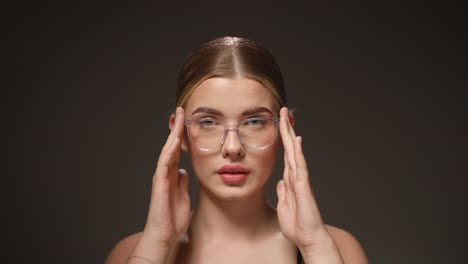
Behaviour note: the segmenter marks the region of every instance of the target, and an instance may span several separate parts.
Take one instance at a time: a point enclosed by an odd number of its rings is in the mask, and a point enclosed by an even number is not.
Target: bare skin
[[[367,263],[366,256],[356,239],[345,231],[324,224],[311,188],[307,166],[302,150],[302,137],[297,137],[293,128],[294,118],[284,107],[280,112],[279,138],[265,151],[251,151],[243,146],[236,133],[230,132],[220,150],[210,154],[202,153],[184,139],[184,119],[194,118],[193,110],[204,107],[218,110],[222,115],[215,117],[233,125],[249,117],[242,114],[260,105],[272,111],[255,113],[256,116],[277,117],[278,108],[272,95],[259,82],[241,78],[237,79],[211,78],[202,83],[190,97],[184,109],[178,107],[175,115],[170,118],[171,132],[161,152],[154,177],[149,213],[144,231],[126,238],[116,245],[106,261],[107,264],[126,263],[128,256],[136,255],[157,263],[296,263],[296,252],[299,248],[305,263]],[[278,203],[276,209],[269,207],[264,194],[265,183],[272,173],[274,156],[282,143],[284,153],[285,166],[282,180],[277,185]],[[230,186],[225,184],[213,173],[219,166],[228,163],[246,165],[250,170],[246,183],[241,186]],[[179,168],[181,149],[188,151],[200,186],[199,199],[194,211],[190,213],[190,199],[188,195],[188,174]],[[131,258],[128,263],[150,263],[140,258]]]

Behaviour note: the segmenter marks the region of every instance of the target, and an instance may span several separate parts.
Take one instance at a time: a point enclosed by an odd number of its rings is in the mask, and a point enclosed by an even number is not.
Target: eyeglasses
[[[187,128],[190,141],[201,151],[213,151],[219,148],[224,143],[229,131],[237,131],[241,144],[250,148],[258,150],[263,150],[270,146],[274,141],[277,135],[277,129],[280,119],[278,118],[271,118],[257,117],[245,119],[236,125],[228,125],[216,119],[206,117],[208,118],[198,118],[190,120],[186,120],[184,123]]]

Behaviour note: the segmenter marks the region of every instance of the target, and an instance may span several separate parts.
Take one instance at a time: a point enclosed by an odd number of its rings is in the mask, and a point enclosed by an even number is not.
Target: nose
[[[237,160],[243,157],[245,153],[244,148],[240,140],[240,138],[236,129],[231,128],[227,130],[227,134],[222,146],[222,154],[224,158],[228,157],[233,160]]]

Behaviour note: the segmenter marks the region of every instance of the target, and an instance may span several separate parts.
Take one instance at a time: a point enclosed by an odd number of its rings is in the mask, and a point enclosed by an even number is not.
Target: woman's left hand
[[[284,167],[283,179],[278,182],[277,187],[278,202],[277,207],[277,213],[281,230],[284,236],[289,240],[295,243],[301,251],[306,263],[312,261],[319,261],[316,263],[343,263],[338,248],[329,234],[322,219],[309,182],[309,175],[305,158],[302,149],[302,138],[296,135],[290,121],[289,113],[287,108],[283,107],[280,112],[280,132],[284,148]]]

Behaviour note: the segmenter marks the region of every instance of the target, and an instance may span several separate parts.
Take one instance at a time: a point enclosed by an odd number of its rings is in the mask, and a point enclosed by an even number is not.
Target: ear
[[[173,112],[169,118],[169,128],[172,132],[175,122],[175,115]],[[188,150],[188,149],[185,138],[185,133],[184,131],[184,136],[182,140],[181,147],[182,151],[187,152]]]

